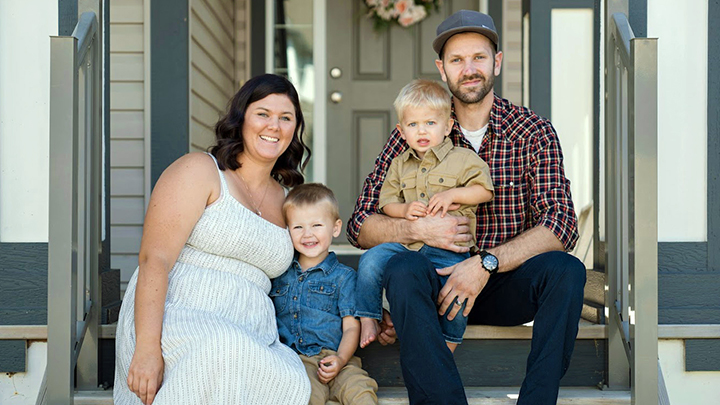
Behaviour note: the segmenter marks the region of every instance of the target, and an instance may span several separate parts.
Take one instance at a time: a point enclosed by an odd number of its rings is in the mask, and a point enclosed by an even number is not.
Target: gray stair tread
[[[630,405],[630,391],[604,391],[591,387],[569,387],[561,388],[557,404],[562,405],[576,404],[589,405]],[[512,405],[516,403],[519,387],[467,387],[466,392],[470,405]],[[379,403],[385,405],[403,405],[408,404],[406,390],[402,388],[382,387],[379,392]]]
[[[463,339],[531,339],[532,327],[523,325],[507,327],[503,326],[468,325]],[[581,319],[579,323],[579,328],[578,339],[603,339],[607,338],[605,325],[595,324],[586,320]],[[102,325],[100,334],[101,338],[110,339],[114,339],[116,335],[116,329],[117,323],[106,325]]]
[[[596,388],[586,387],[569,387],[560,389],[557,405],[630,405],[630,391],[603,391]],[[470,405],[511,405],[515,404],[519,387],[468,387],[466,391]],[[112,405],[112,391],[82,391],[75,394],[75,405]],[[380,405],[404,405],[409,404],[405,388],[381,387],[378,394]]]

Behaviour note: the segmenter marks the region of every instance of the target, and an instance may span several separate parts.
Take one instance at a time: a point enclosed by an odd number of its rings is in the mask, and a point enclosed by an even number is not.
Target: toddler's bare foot
[[[372,342],[376,340],[379,332],[379,325],[377,320],[370,318],[360,317],[361,326],[360,343],[360,347],[364,348]]]

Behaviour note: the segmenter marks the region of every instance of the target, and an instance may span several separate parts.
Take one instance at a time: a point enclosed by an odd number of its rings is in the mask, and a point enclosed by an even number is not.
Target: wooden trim
[[[47,325],[0,325],[0,340],[47,340]]]
[[[720,339],[720,325],[700,324],[693,325],[658,325],[658,338],[666,340],[679,339]],[[477,325],[468,325],[463,339],[492,339],[496,340],[515,339],[530,339],[532,335],[532,326],[520,326],[508,327]],[[47,340],[47,325],[0,325],[0,340]],[[581,325],[579,331],[577,339],[607,339],[606,325]],[[115,339],[117,324],[100,325],[100,339]]]
[[[474,325],[468,325],[463,338],[466,339],[496,339],[500,340],[509,339],[531,339],[532,335],[532,326],[518,326],[508,327],[496,326]],[[577,339],[607,339],[606,325],[581,325],[578,334]]]
[[[689,324],[687,325],[674,324],[670,325],[658,325],[658,339],[720,339],[720,325],[702,324]]]

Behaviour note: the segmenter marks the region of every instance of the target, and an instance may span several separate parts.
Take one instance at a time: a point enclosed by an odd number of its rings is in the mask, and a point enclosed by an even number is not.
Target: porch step
[[[557,404],[562,405],[627,405],[631,404],[629,391],[603,391],[596,388],[561,388]],[[515,387],[499,387],[466,387],[469,405],[515,405],[519,388]],[[113,405],[112,391],[84,391],[76,393],[74,404],[79,405]],[[381,387],[378,393],[379,405],[409,405],[405,388],[387,387]],[[328,405],[337,404],[329,401]]]
[[[532,326],[502,327],[471,325],[466,330],[464,343],[458,347],[455,358],[463,381],[466,385],[478,387],[519,386],[524,378],[527,356],[530,351]],[[607,346],[605,325],[598,325],[581,320],[573,357],[568,372],[561,381],[561,387],[594,387],[603,385],[605,373],[604,368]],[[404,387],[400,364],[399,354],[400,344],[388,346],[373,344],[367,348],[356,351],[356,355],[361,358],[364,367],[372,377],[376,379],[381,387]],[[103,325],[100,332],[102,352],[106,354],[102,362],[100,377],[101,384],[112,385],[114,377],[114,351],[115,325]]]

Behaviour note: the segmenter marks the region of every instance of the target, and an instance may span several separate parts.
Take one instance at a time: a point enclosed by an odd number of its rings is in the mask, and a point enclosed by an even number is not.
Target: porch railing
[[[102,242],[102,195],[103,155],[101,81],[101,46],[99,38],[97,15],[93,12],[86,12],[81,15],[72,35],[51,37],[50,146],[50,157],[48,277],[48,354],[45,401],[49,404],[73,404],[74,388],[97,388],[98,319],[100,310],[99,271]]]
[[[657,405],[660,398],[666,398],[663,385],[659,385],[658,338],[657,179],[657,39],[635,37],[625,15],[618,12],[611,17],[608,34],[605,159],[606,252],[606,307],[608,323],[608,384],[610,388],[631,388],[632,404]]]

